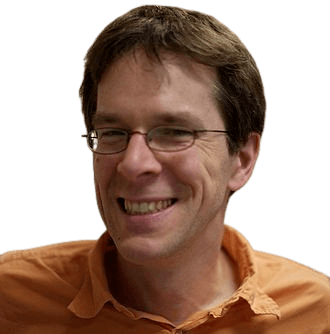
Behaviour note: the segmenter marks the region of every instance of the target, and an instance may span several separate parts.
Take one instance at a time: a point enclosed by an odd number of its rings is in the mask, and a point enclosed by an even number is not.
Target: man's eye
[[[192,135],[191,131],[187,130],[188,129],[174,128],[159,128],[161,129],[157,129],[157,136],[163,136],[179,138],[180,137],[189,137]]]
[[[110,130],[103,131],[102,136],[107,137],[125,137],[125,135],[126,135],[124,131],[120,130],[112,129],[108,129]]]
[[[101,145],[113,145],[119,143],[120,143],[124,140],[125,140],[127,135],[125,131],[114,129],[107,129],[102,131],[99,139]]]

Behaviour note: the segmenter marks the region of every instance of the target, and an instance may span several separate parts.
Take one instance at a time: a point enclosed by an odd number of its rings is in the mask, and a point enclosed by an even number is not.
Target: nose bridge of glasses
[[[150,149],[149,145],[149,141],[148,138],[149,132],[135,131],[129,131],[128,134],[127,140],[127,144],[128,146],[130,141],[132,137],[132,136],[138,134],[143,136],[144,138],[144,140],[149,149]]]
[[[137,131],[129,131],[128,133],[129,137],[131,137],[135,134],[139,134],[144,136],[145,138],[148,134],[147,132]]]

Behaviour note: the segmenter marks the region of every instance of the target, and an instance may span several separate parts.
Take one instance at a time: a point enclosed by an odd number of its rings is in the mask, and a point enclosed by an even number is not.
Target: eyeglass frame
[[[188,128],[178,126],[174,126],[168,125],[170,126],[161,125],[163,126],[157,126],[150,129],[146,132],[137,131],[133,131],[121,128],[112,128],[110,127],[98,129],[92,129],[86,134],[80,136],[87,139],[87,145],[92,152],[96,154],[105,155],[111,155],[115,154],[120,153],[126,150],[129,144],[130,138],[131,140],[132,135],[136,134],[140,134],[144,136],[147,147],[152,151],[172,153],[173,152],[177,152],[185,150],[193,146],[194,145],[199,133],[217,133],[228,134],[230,131],[222,130],[209,130],[205,129],[197,130],[192,130]],[[150,132],[159,128],[168,128],[179,129],[184,130],[191,133],[193,137],[192,143],[183,148],[176,150],[156,149],[149,146],[148,136]],[[123,149],[115,152],[110,153],[106,153],[96,152],[89,144],[90,138],[99,138],[90,136],[93,131],[97,131],[101,130],[117,130],[125,132],[127,135],[127,141]]]

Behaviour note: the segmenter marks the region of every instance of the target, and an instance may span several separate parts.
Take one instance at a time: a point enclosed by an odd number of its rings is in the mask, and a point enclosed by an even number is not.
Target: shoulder
[[[95,241],[77,241],[52,245],[25,250],[8,252],[0,256],[0,278],[1,284],[0,289],[0,293],[13,289],[15,287],[22,287],[31,283],[29,282],[44,282],[44,283],[57,281],[74,286],[80,286],[79,274],[86,266],[89,252],[95,243]]]
[[[88,265],[88,255],[96,241],[78,241],[47,246],[26,250],[9,252],[0,256],[0,327],[9,326],[10,330],[16,326],[23,325],[40,321],[53,321],[54,317],[61,319],[65,319],[68,315],[67,306],[73,299],[83,282]]]
[[[80,241],[68,242],[51,245],[24,250],[11,251],[0,255],[0,272],[6,268],[10,267],[18,263],[23,264],[30,264],[43,262],[43,263],[51,265],[57,262],[56,260],[64,260],[77,259],[77,257],[85,257],[96,241],[89,240],[91,241]]]
[[[288,283],[309,282],[314,282],[317,284],[325,287],[325,289],[330,289],[330,278],[324,274],[313,269],[307,266],[301,264],[292,260],[279,256],[271,254],[258,251],[255,251],[255,254],[258,271],[262,278],[267,278],[278,281],[283,281]]]
[[[317,319],[320,317],[330,323],[330,278],[324,274],[289,259],[274,255],[261,252],[255,252],[258,275],[258,283],[261,289],[277,302],[284,316],[292,315],[290,316],[304,315],[307,317]]]

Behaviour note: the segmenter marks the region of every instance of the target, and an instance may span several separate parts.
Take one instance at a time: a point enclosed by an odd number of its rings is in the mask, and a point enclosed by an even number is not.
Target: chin
[[[165,244],[163,240],[162,243],[159,239],[148,237],[135,236],[135,237],[117,240],[116,245],[117,250],[119,255],[124,261],[129,262],[136,265],[146,265],[159,266],[164,264],[165,261],[170,263],[173,261],[173,257],[178,253],[177,247],[172,244]]]

